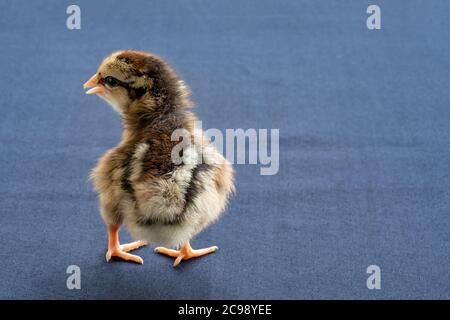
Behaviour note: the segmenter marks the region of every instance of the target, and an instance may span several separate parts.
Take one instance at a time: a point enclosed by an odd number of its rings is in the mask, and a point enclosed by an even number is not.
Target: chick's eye
[[[111,88],[117,86],[119,82],[118,79],[115,78],[111,76],[108,76],[104,78],[104,82],[106,86]]]

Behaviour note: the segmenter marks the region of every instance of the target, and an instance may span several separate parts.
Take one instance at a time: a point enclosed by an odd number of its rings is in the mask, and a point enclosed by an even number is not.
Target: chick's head
[[[103,60],[95,74],[84,84],[84,88],[91,88],[85,93],[90,94],[96,94],[110,104],[115,110],[121,114],[125,114],[132,111],[133,107],[140,102],[150,108],[154,107],[162,103],[174,103],[174,99],[181,98],[188,93],[182,82],[168,64],[156,55],[141,51],[127,50],[115,52],[110,55]]]

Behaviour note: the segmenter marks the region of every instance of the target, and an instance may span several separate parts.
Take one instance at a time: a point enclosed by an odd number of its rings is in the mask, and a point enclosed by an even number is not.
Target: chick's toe
[[[148,244],[147,243],[146,241],[136,241],[126,244],[120,245],[120,250],[125,251],[123,252],[128,252],[139,248]]]

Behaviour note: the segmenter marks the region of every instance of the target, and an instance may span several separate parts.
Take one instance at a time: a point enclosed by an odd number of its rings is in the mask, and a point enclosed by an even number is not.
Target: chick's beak
[[[85,89],[90,88],[86,93],[87,94],[104,94],[105,92],[105,87],[97,82],[99,81],[97,74],[94,74],[86,83],[85,82],[83,86]]]

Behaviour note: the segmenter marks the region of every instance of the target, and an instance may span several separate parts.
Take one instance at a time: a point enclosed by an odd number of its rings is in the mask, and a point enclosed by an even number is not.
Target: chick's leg
[[[216,252],[219,247],[215,246],[197,250],[192,249],[189,242],[185,242],[180,248],[180,250],[176,250],[168,249],[163,247],[159,247],[155,248],[155,252],[166,255],[176,258],[173,266],[175,267],[180,264],[182,260],[187,260],[205,255],[211,253]]]
[[[127,244],[120,245],[119,238],[119,226],[115,225],[108,225],[108,250],[106,254],[106,260],[110,261],[112,257],[116,257],[120,258],[124,260],[135,262],[143,265],[143,259],[138,256],[130,254],[127,252],[134,250],[147,244],[146,242],[142,241],[137,241]]]

